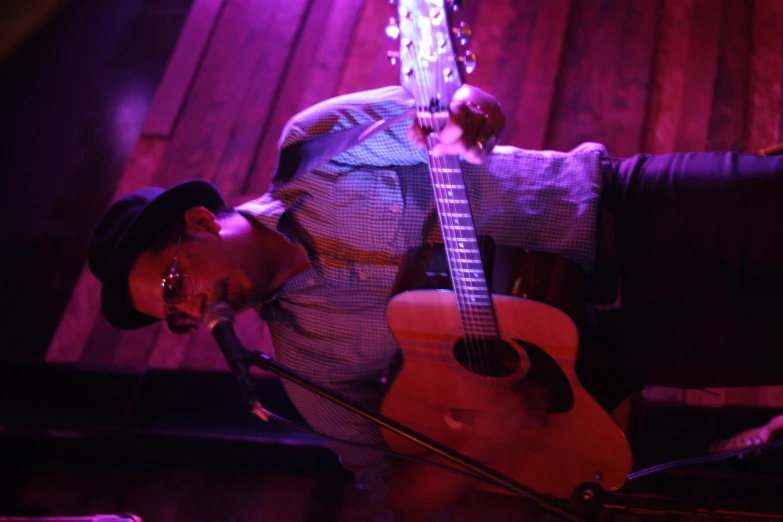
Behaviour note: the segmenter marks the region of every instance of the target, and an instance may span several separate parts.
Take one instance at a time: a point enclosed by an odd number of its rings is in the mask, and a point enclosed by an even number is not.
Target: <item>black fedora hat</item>
[[[131,303],[127,281],[130,270],[138,256],[163,232],[166,227],[191,207],[202,206],[214,212],[226,207],[224,201],[217,189],[212,184],[202,181],[189,181],[167,189],[159,187],[147,187],[128,193],[113,203],[104,214],[92,234],[88,248],[88,263],[91,271],[102,284],[101,295],[101,306],[104,317],[113,326],[120,329],[135,329],[157,322],[157,318],[139,313]]]

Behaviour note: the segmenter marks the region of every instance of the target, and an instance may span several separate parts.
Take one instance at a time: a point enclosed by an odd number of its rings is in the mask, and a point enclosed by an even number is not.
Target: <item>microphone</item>
[[[242,345],[235,333],[233,326],[235,315],[230,305],[224,302],[216,302],[208,308],[203,321],[214,337],[222,352],[234,377],[240,392],[251,407],[251,413],[265,421],[269,421],[269,412],[265,410],[255,395],[254,387],[250,377],[246,360],[246,350]]]

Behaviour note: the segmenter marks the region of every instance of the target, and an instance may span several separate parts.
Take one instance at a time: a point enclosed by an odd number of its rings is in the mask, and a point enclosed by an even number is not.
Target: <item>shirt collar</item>
[[[287,208],[285,204],[280,200],[272,196],[272,194],[268,192],[258,198],[253,200],[248,201],[236,207],[236,211],[262,224],[272,230],[279,230],[280,221]]]

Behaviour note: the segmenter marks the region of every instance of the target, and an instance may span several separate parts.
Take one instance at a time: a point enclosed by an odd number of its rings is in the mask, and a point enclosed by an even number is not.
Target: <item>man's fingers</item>
[[[407,131],[407,135],[409,140],[413,142],[416,147],[422,148],[426,147],[426,134],[422,128],[419,125],[417,121],[414,121]]]
[[[458,155],[463,157],[467,162],[481,165],[492,150],[498,139],[496,132],[488,114],[479,105],[466,100],[460,100],[452,104],[448,120],[437,134],[437,142],[431,152],[436,156]],[[427,135],[418,122],[414,122],[408,130],[408,137],[417,146],[421,148],[427,147]]]

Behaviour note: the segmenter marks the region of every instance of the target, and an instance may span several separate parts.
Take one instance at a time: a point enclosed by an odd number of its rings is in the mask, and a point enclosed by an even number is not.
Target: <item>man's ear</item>
[[[200,206],[196,207],[192,207],[185,211],[184,215],[185,227],[185,232],[191,235],[195,235],[201,232],[206,232],[216,234],[221,230],[221,228],[216,216],[210,211],[204,207]]]

